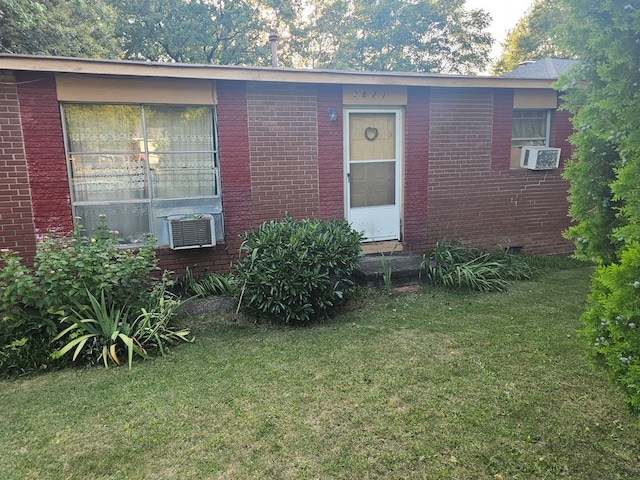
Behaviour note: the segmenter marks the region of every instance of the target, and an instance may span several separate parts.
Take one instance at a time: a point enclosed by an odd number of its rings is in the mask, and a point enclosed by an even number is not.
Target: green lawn
[[[135,364],[131,372],[125,368],[64,370],[30,378],[0,382],[0,479],[130,479],[224,478],[231,479],[371,479],[595,479],[640,478],[640,439],[637,419],[628,413],[622,395],[609,384],[603,371],[593,369],[584,358],[583,341],[575,336],[587,292],[590,267],[572,267],[542,276],[536,281],[516,283],[507,294],[456,294],[428,287],[412,293],[385,294],[361,292],[334,320],[309,328],[270,328],[232,320],[233,312],[217,318],[203,317],[192,320],[196,343],[178,347],[165,357]]]

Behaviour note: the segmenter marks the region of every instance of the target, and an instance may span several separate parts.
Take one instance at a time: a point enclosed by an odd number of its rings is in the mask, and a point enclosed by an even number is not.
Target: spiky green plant
[[[136,339],[130,336],[132,327],[128,322],[128,308],[117,307],[114,303],[107,305],[104,290],[101,290],[99,301],[87,288],[86,293],[91,305],[87,309],[78,311],[73,309],[73,315],[65,317],[64,320],[72,324],[54,337],[54,341],[69,335],[70,341],[58,351],[53,353],[58,358],[75,348],[73,356],[73,362],[86,349],[85,355],[91,357],[95,351],[98,355],[98,360],[102,359],[106,369],[110,360],[121,366],[120,354],[124,348],[128,358],[128,365],[130,369],[134,352],[146,359],[148,355]]]
[[[505,291],[509,280],[518,280],[531,278],[532,269],[525,261],[517,258],[503,249],[501,255],[493,255],[465,245],[460,241],[456,240],[439,241],[431,252],[425,256],[422,266],[426,271],[427,277],[431,282],[450,288],[464,288],[477,291]]]

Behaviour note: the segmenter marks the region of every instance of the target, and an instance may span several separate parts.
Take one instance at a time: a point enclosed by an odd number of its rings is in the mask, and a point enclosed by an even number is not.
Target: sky
[[[492,18],[492,23],[489,30],[494,38],[494,43],[491,56],[494,61],[500,54],[502,49],[501,44],[504,40],[509,30],[513,29],[520,18],[524,15],[534,2],[534,0],[466,0],[467,9],[473,9],[480,8],[488,12]]]

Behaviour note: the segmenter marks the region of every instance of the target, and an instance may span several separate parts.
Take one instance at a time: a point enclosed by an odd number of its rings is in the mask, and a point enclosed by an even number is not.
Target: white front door
[[[364,241],[396,240],[400,239],[401,171],[402,138],[401,129],[401,110],[346,109],[345,114],[345,145],[346,197],[345,201],[347,218],[353,229],[364,233]]]

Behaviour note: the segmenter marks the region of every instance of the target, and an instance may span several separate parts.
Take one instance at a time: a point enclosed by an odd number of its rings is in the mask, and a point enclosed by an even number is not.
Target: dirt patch
[[[177,317],[198,316],[206,314],[223,313],[234,311],[236,305],[236,301],[233,297],[227,296],[209,296],[211,297],[197,298],[189,301],[178,310]]]

